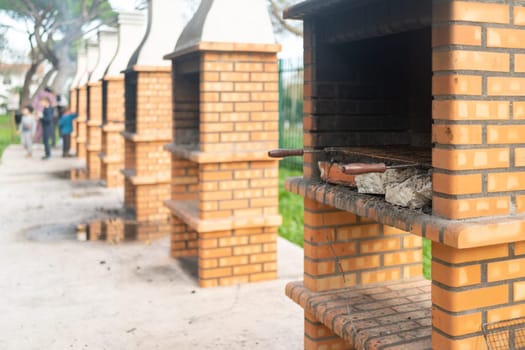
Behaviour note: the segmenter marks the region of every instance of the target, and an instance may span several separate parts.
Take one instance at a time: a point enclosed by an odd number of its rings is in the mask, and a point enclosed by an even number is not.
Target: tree
[[[28,38],[31,48],[30,55],[31,65],[26,75],[22,94],[21,103],[25,105],[31,98],[29,91],[29,86],[34,75],[40,64],[48,62],[51,68],[43,82],[39,85],[42,89],[54,75],[51,87],[59,93],[65,93],[67,89],[67,81],[76,68],[74,58],[78,41],[88,32],[95,30],[102,25],[112,23],[115,19],[115,15],[108,0],[0,0],[0,11],[5,11],[11,16],[26,22],[28,29]]]
[[[303,34],[302,24],[297,22],[288,21],[283,18],[283,13],[284,9],[292,5],[292,1],[288,0],[268,0],[269,4],[270,11],[275,28],[277,32],[287,32],[297,36],[302,36]]]

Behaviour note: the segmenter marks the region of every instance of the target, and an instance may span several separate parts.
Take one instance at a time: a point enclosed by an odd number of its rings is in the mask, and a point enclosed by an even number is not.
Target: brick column
[[[512,216],[523,214],[521,191],[525,189],[521,157],[523,148],[519,145],[524,136],[523,107],[522,97],[525,84],[525,56],[521,51],[525,34],[524,7],[512,1],[491,2],[477,1],[436,2],[434,12],[433,49],[433,94],[434,142],[433,163],[435,167],[433,209],[435,214],[448,219],[466,219],[501,216],[500,225],[491,226],[495,240],[493,245],[460,249],[433,242],[433,277],[432,292],[434,328],[432,342],[434,349],[486,349],[480,327],[482,323],[509,319],[525,315],[523,292],[525,274],[523,242],[511,242],[523,240],[520,228],[505,239],[511,243],[497,242],[497,229],[513,222]]]
[[[86,159],[87,177],[90,179],[101,179],[101,165],[99,157],[99,154],[101,150],[101,142],[102,144],[100,126],[102,122],[102,82],[96,82],[94,83],[90,83],[88,91],[89,95],[89,115],[86,124],[86,141],[85,145],[86,149]]]
[[[125,191],[125,206],[138,222],[165,222],[167,226],[168,210],[163,204],[164,200],[170,197],[170,185],[171,179],[170,172],[171,166],[169,153],[163,149],[164,144],[170,141],[172,125],[171,116],[171,78],[169,68],[160,67],[153,69],[136,67],[134,71],[126,71],[126,130],[123,134],[125,141],[125,168],[123,172],[125,179],[124,183]]]
[[[273,279],[277,277],[277,228],[281,221],[278,212],[278,162],[267,157],[266,150],[277,147],[278,126],[277,45],[252,45],[212,44],[213,49],[188,53],[174,58],[174,108],[175,144],[168,147],[173,153],[172,162],[172,200],[167,203],[173,213],[172,240],[172,255],[176,257],[198,254],[199,283],[203,288]],[[200,67],[197,75],[187,72],[185,67]]]
[[[72,87],[70,91],[70,97],[69,104],[71,112],[76,113],[78,113],[79,108],[78,104],[79,100],[78,91],[76,87]],[[77,125],[76,118],[73,122],[73,130],[71,136],[71,141],[70,154],[76,154],[76,145]]]
[[[115,187],[122,187],[124,183],[124,179],[121,171],[124,167],[124,140],[121,134],[124,130],[125,113],[124,104],[124,76],[118,76],[116,77],[107,77],[103,80],[106,105],[103,112],[106,116],[106,119],[102,126],[102,146],[100,155],[101,165],[101,178],[105,181],[106,187],[112,188]]]
[[[85,146],[87,138],[87,120],[88,98],[88,93],[87,86],[85,85],[77,88],[78,100],[78,117],[76,120],[76,138],[71,141],[76,143],[76,154],[78,158],[85,160],[87,156],[87,151]]]
[[[117,49],[104,73],[102,80],[102,104],[100,133],[102,134],[101,149],[99,155],[101,166],[101,177],[105,183],[106,187],[123,187],[124,179],[121,171],[124,167],[124,140],[121,134],[124,130],[125,116],[125,94],[124,75],[122,71],[126,70],[130,58],[142,39],[144,28],[144,17],[142,13],[121,11],[118,15],[118,45]]]

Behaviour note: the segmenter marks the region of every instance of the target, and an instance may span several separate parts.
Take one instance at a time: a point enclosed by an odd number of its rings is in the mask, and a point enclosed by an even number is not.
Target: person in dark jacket
[[[69,153],[71,144],[71,134],[73,130],[73,120],[77,118],[79,115],[68,110],[66,110],[61,117],[58,122],[59,131],[62,138],[63,150],[63,157],[70,157]]]
[[[50,99],[46,97],[43,97],[40,102],[40,103],[43,108],[42,115],[40,120],[42,125],[43,133],[43,139],[45,150],[45,156],[41,159],[46,160],[51,157],[51,150],[50,143],[52,135],[53,129],[53,125],[54,109],[51,105]]]

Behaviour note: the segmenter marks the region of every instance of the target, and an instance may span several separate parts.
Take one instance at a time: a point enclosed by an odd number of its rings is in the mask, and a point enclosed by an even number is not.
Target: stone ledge
[[[75,140],[77,144],[85,144],[87,140],[85,137],[77,137]]]
[[[292,282],[287,284],[285,294],[333,332],[348,343],[355,350],[390,349],[419,350],[431,348],[431,339],[432,327],[430,282],[421,278],[407,280],[382,283],[315,293],[304,287],[303,282]]]
[[[111,76],[104,76],[103,81],[123,81],[125,78],[124,74],[119,74],[121,75]]]
[[[168,200],[164,202],[166,207],[169,208],[172,214],[181,220],[192,229],[198,232],[210,232],[257,227],[267,227],[278,226],[282,223],[281,215],[254,216],[242,217],[231,217],[223,219],[208,219],[204,220],[199,217],[198,202],[193,200],[180,200],[176,201]]]
[[[102,82],[100,81],[97,81],[93,82],[89,82],[87,85],[90,87],[98,87],[102,85]]]
[[[109,122],[106,124],[101,126],[102,130],[105,132],[117,132],[119,133],[124,132],[125,129],[124,122],[118,122],[120,123],[113,122]]]
[[[121,157],[113,155],[106,155],[103,153],[99,153],[99,157],[104,164],[111,164],[122,163],[125,161]]]
[[[383,224],[397,228],[448,246],[460,249],[480,247],[521,241],[525,241],[525,215],[515,216],[486,218],[462,220],[451,220],[445,219],[415,210],[399,207],[386,202],[380,197],[371,195],[361,194],[347,187],[327,184],[318,181],[306,180],[302,178],[289,178],[285,184],[285,188],[289,191],[330,206],[368,218]]]
[[[86,150],[89,152],[100,152],[101,150],[101,145],[94,145],[86,144],[85,147],[86,145]]]
[[[196,45],[180,48],[173,52],[164,56],[164,59],[168,60],[172,60],[176,58],[190,53],[204,51],[240,52],[261,53],[277,53],[281,51],[281,45],[279,44],[236,43],[224,42],[201,42]]]
[[[92,127],[100,127],[101,125],[101,121],[94,121],[91,120],[87,121],[87,126]]]
[[[87,122],[87,118],[84,116],[78,116],[76,120],[77,123],[85,123]]]
[[[170,177],[164,178],[153,176],[138,176],[136,175],[134,170],[124,169],[122,169],[121,172],[124,176],[127,179],[134,185],[145,185],[166,184],[171,183],[171,179]]]
[[[165,72],[170,73],[171,71],[171,66],[148,66],[134,65],[132,68],[127,70],[123,71],[123,73],[131,71],[138,72]]]
[[[123,131],[125,132],[121,132],[121,134],[124,138],[125,139],[134,142],[164,142],[171,141],[172,137],[171,130],[169,133],[147,134],[139,134],[127,132]]]
[[[168,144],[163,147],[168,151],[180,158],[188,160],[199,164],[214,163],[222,163],[248,161],[275,161],[275,159],[268,157],[267,151],[255,151],[251,152],[241,151],[237,152],[233,151],[229,152],[203,152],[195,148],[199,146],[187,145],[182,145]]]

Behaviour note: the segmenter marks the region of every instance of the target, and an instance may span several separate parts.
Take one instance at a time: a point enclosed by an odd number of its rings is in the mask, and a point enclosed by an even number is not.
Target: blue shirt
[[[60,133],[64,135],[68,135],[72,133],[73,129],[73,123],[72,125],[73,120],[77,118],[79,114],[72,113],[68,113],[70,114],[64,114],[59,120],[58,124],[60,131]]]

